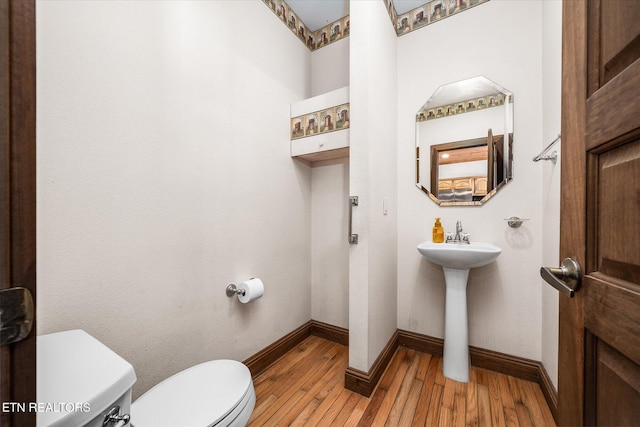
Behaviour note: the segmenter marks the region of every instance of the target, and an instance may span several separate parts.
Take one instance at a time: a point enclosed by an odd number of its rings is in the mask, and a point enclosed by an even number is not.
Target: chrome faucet
[[[463,243],[470,244],[469,233],[463,233],[463,229],[462,224],[459,219],[456,223],[456,232],[454,237],[451,233],[447,233],[446,239],[446,243]]]

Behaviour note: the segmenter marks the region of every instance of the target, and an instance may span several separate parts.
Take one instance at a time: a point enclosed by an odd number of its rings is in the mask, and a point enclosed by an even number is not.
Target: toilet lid
[[[242,400],[249,391],[252,381],[249,369],[240,362],[231,360],[216,360],[197,365],[180,372],[158,384],[144,394],[131,405],[131,424],[136,427],[145,427],[149,426],[158,427],[192,426],[203,427],[215,425],[229,414]]]

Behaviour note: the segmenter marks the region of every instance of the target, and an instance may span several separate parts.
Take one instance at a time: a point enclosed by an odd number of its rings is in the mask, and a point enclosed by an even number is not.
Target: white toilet
[[[71,330],[37,337],[37,427],[101,427],[105,426],[120,427],[178,427],[243,426],[247,423],[255,405],[256,397],[250,372],[246,366],[239,362],[231,360],[215,360],[194,366],[176,374],[152,388],[131,404],[131,388],[136,380],[135,372],[130,364],[97,340],[82,330]],[[111,423],[104,423],[110,413],[113,417]]]

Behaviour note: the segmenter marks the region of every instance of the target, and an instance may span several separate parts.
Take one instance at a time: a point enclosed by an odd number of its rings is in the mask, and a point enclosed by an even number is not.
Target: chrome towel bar
[[[537,162],[541,160],[550,160],[554,165],[557,161],[557,155],[558,157],[557,151],[553,151],[550,155],[545,155],[557,142],[561,140],[561,134],[558,134],[557,138],[550,143],[542,152],[533,158],[533,162]]]

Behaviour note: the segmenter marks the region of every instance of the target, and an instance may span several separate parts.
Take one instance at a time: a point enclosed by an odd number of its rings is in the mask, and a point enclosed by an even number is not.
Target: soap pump
[[[440,219],[441,218],[437,218],[436,217],[434,226],[432,232],[432,241],[435,243],[443,243],[444,241],[444,229],[441,224]]]

